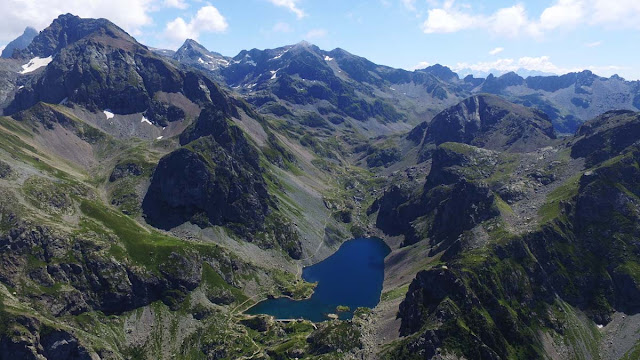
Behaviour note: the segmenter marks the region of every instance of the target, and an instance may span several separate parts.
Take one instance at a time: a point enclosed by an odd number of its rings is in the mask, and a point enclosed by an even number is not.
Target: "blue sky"
[[[409,69],[439,63],[459,71],[483,74],[490,70],[505,71],[523,69],[547,73],[560,73],[588,69],[604,76],[618,74],[628,79],[640,79],[640,64],[638,60],[640,37],[640,0],[550,0],[522,1],[384,0],[356,1],[334,0],[112,0],[107,1],[63,0],[50,0],[45,3],[28,0],[0,0],[0,8],[8,10],[0,27],[0,45],[14,39],[28,24],[42,30],[58,13],[69,12],[85,17],[106,17],[127,30],[140,41],[150,46],[175,49],[188,37],[195,38],[209,49],[232,57],[243,49],[277,47],[306,40],[328,50],[339,47],[380,64]]]

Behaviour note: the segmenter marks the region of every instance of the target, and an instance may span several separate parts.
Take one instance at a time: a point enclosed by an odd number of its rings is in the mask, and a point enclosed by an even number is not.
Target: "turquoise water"
[[[312,266],[304,268],[302,276],[305,281],[319,283],[310,299],[297,301],[286,298],[269,299],[261,302],[248,310],[247,314],[267,314],[282,319],[293,319],[302,318],[316,322],[325,320],[328,313],[336,313],[336,306],[341,305],[348,306],[352,311],[339,314],[342,319],[351,318],[356,307],[375,307],[379,302],[384,276],[384,258],[389,254],[390,250],[382,240],[373,238],[360,238],[345,242],[336,253],[323,261]]]

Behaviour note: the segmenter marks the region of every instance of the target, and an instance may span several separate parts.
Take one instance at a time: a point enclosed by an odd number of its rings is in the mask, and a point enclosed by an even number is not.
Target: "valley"
[[[338,48],[328,52],[307,42],[272,49],[243,51],[234,57],[223,56],[189,39],[176,52],[149,48],[110,21],[65,14],[36,35],[28,29],[0,63],[0,359],[638,359],[640,347],[640,83],[615,76],[606,79],[588,71],[557,76],[521,77],[514,73],[484,78],[462,77],[440,64],[413,71],[382,66]]]

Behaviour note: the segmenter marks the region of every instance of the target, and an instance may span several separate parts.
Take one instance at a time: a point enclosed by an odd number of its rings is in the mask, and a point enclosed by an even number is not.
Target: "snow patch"
[[[598,324],[596,324],[597,328],[600,329],[604,328],[604,325]]]
[[[154,125],[143,115],[141,121],[141,123],[146,123],[150,125]]]
[[[20,86],[19,88],[18,86],[18,90],[20,90],[24,88],[24,86]]]
[[[203,59],[202,58],[198,58],[198,62],[202,64],[204,64],[205,63]]]
[[[52,56],[50,56],[46,58],[42,58],[36,57],[30,60],[27,64],[23,65],[22,66],[23,70],[19,72],[22,74],[30,73],[42,67],[44,67],[48,65],[52,60]]]
[[[280,54],[271,59],[270,58],[270,62],[272,60],[276,60],[280,58],[286,53],[290,50],[288,49],[286,50]]]
[[[330,61],[334,60],[334,59],[328,56],[325,56],[324,59],[326,61]]]
[[[60,104],[58,105],[66,105],[68,101],[68,97],[66,97],[58,103]]]
[[[156,140],[160,140],[163,139],[163,136],[160,136],[156,138]]]
[[[275,70],[277,71],[270,71],[272,75],[271,77],[271,81],[272,80],[276,79],[277,73],[280,70]]]
[[[112,113],[109,109],[105,109],[103,112],[105,115],[107,119],[111,119],[115,116],[113,112]]]

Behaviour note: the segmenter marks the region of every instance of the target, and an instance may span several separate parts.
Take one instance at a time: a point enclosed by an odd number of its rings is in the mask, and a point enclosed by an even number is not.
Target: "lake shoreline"
[[[286,319],[299,318],[315,322],[321,322],[328,319],[328,314],[339,314],[342,319],[352,319],[355,309],[361,307],[374,308],[380,300],[384,278],[384,259],[391,251],[388,245],[380,238],[358,238],[344,242],[336,252],[325,260],[302,269],[302,280],[311,283],[316,283],[314,290],[308,297],[301,299],[295,299],[288,295],[268,298],[257,303],[242,313],[249,315],[256,315],[263,314]],[[342,312],[338,312],[338,306],[354,309],[354,311]]]

